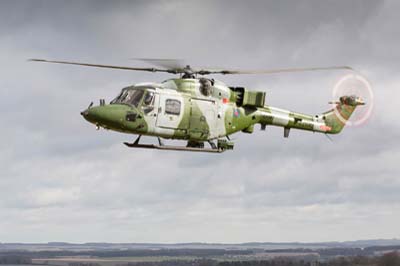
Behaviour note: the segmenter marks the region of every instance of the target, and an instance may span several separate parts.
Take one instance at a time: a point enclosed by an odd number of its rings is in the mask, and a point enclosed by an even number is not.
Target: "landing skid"
[[[125,145],[131,148],[141,148],[150,149],[167,150],[182,151],[201,152],[217,153],[221,153],[225,151],[224,150],[208,148],[199,148],[189,147],[177,146],[165,145],[163,146],[151,144],[136,144],[124,142]]]
[[[217,153],[221,153],[225,151],[224,149],[216,148],[210,148],[190,147],[179,146],[165,145],[163,144],[160,138],[159,139],[159,145],[153,144],[139,144],[140,138],[142,136],[138,136],[134,143],[132,143],[124,142],[124,143],[127,147],[134,148],[154,149],[163,150],[185,151],[198,152]],[[215,145],[214,143],[214,147],[216,147]]]

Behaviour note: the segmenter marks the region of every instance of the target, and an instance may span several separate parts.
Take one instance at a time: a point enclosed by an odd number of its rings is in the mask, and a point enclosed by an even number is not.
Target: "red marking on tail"
[[[326,131],[330,131],[332,128],[328,126],[324,125],[321,125],[320,128],[321,130]]]

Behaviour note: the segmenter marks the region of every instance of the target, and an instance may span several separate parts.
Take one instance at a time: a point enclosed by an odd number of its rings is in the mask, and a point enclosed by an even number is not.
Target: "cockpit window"
[[[144,92],[144,90],[142,89],[123,89],[119,96],[118,96],[110,103],[113,104],[127,104],[132,105],[136,107],[138,107],[139,104],[143,96]]]
[[[141,100],[144,93],[144,91],[142,90],[136,90],[131,93],[129,93],[127,99],[128,103],[137,107]]]

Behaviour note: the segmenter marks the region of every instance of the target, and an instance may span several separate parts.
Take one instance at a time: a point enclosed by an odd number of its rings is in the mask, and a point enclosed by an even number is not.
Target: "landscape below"
[[[177,244],[156,244],[134,243],[113,244],[107,243],[94,243],[76,244],[57,242],[42,244],[8,243],[0,243],[0,264],[13,265],[43,265],[66,266],[249,266],[253,265],[258,266],[278,266],[295,265],[309,266],[318,265],[322,266],[337,265],[400,266],[400,240],[394,239],[392,240],[373,240],[342,242],[310,243],[259,243],[225,244],[187,243]]]

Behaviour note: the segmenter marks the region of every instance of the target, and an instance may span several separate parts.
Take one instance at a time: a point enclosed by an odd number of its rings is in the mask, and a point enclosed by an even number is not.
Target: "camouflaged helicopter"
[[[364,105],[363,100],[355,95],[342,95],[331,110],[317,115],[309,115],[290,111],[270,106],[265,104],[266,93],[262,91],[253,91],[243,87],[230,87],[220,81],[204,76],[212,74],[269,74],[274,73],[339,69],[352,69],[346,66],[284,69],[254,71],[193,69],[188,65],[183,67],[176,64],[171,67],[165,67],[166,60],[143,59],[141,60],[165,66],[161,68],[130,67],[37,59],[31,59],[29,61],[65,64],[136,71],[161,72],[181,75],[177,78],[169,79],[160,83],[141,83],[123,88],[117,97],[108,104],[101,98],[99,106],[93,106],[93,102],[81,114],[86,120],[100,128],[126,133],[139,135],[133,143],[123,143],[132,148],[145,148],[154,149],[221,153],[227,150],[233,150],[234,144],[228,136],[238,132],[253,133],[255,124],[261,124],[261,130],[265,130],[268,125],[282,127],[285,139],[289,136],[290,129],[297,129],[328,134],[337,134],[341,131],[357,106]],[[142,135],[158,137],[158,144],[143,144],[139,142]],[[162,139],[187,140],[187,145],[177,146],[165,145]],[[209,143],[209,148],[204,146],[205,141]]]

